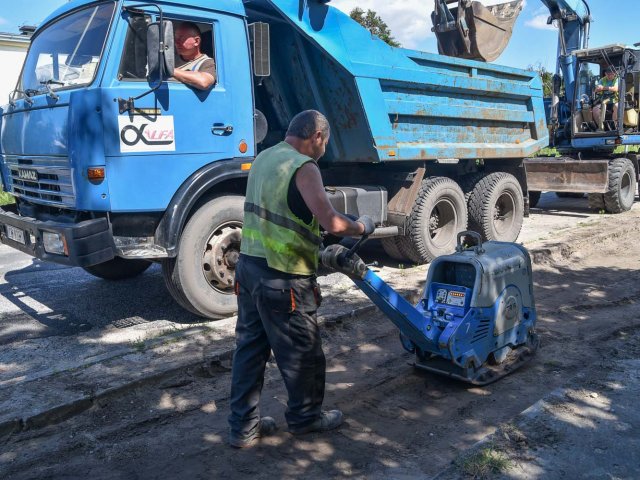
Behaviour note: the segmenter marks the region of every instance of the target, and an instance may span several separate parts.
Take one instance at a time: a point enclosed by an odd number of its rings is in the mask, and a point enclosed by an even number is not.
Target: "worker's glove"
[[[361,215],[356,221],[364,225],[364,230],[363,235],[371,235],[375,230],[375,224],[373,220],[370,216],[366,215]]]

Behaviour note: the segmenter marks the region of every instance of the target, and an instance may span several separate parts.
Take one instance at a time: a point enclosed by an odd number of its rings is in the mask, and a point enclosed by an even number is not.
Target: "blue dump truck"
[[[41,260],[82,267],[94,276],[115,280],[134,276],[160,261],[168,290],[180,305],[202,317],[221,318],[235,312],[234,269],[238,256],[243,215],[243,196],[252,161],[259,152],[282,140],[290,119],[301,110],[314,108],[326,114],[333,130],[321,167],[330,200],[341,212],[372,215],[385,250],[394,258],[424,263],[455,249],[457,233],[468,228],[480,232],[486,240],[515,241],[528,208],[524,159],[549,143],[541,83],[537,73],[388,46],[325,0],[242,0],[103,1],[73,0],[50,15],[36,31],[15,91],[1,111],[1,170],[4,189],[15,196],[17,204],[0,209],[0,241]],[[171,78],[176,58],[173,43],[174,27],[184,21],[194,22],[201,31],[203,50],[216,61],[217,82],[210,91],[195,90]]]

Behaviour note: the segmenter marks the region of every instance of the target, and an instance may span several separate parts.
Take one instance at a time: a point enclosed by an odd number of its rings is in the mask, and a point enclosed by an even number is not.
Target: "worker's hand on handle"
[[[367,215],[361,215],[357,220],[357,222],[363,225],[363,230],[362,235],[363,235],[367,236],[372,234],[375,230],[375,224],[372,218]]]

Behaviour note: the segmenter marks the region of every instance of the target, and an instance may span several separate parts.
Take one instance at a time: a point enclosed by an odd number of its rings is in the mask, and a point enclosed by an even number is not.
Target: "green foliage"
[[[362,8],[356,7],[350,13],[350,17],[357,22],[391,46],[400,48],[401,44],[394,39],[388,26],[375,11],[369,9],[365,12]]]
[[[490,446],[466,458],[461,462],[460,466],[465,474],[478,479],[483,479],[487,478],[492,474],[496,474],[503,473],[511,467],[511,463],[506,456],[502,453]]]
[[[543,97],[551,97],[553,93],[553,73],[549,71],[539,62],[537,64],[529,65],[526,70],[537,72],[540,76],[542,80],[543,86]]]

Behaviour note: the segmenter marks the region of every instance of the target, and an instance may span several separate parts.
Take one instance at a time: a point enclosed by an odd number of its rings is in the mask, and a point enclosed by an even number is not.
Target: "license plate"
[[[29,181],[37,182],[39,178],[37,170],[20,168],[18,170],[18,175],[19,179]]]
[[[7,237],[12,240],[16,242],[20,243],[24,245],[25,243],[25,234],[23,230],[14,227],[9,225],[6,225],[6,229]]]

